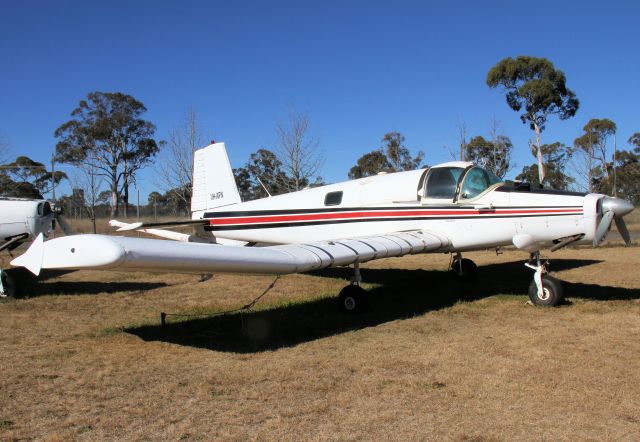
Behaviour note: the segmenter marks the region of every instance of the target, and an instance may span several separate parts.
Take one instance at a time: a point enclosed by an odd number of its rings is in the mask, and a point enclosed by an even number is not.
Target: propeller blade
[[[606,235],[611,225],[611,223],[614,217],[614,212],[611,210],[605,212],[596,230],[593,242],[593,247],[597,247]]]
[[[75,232],[70,226],[62,215],[58,215],[56,218],[57,222],[62,230],[66,236],[73,235],[75,234]]]
[[[631,240],[630,235],[623,218],[621,217],[616,217],[615,220],[616,226],[620,234],[624,241],[626,246],[630,246],[631,244]]]

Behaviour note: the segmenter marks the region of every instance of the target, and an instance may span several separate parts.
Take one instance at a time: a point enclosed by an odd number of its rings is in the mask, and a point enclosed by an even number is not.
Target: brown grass
[[[384,260],[370,264],[362,273],[372,297],[372,311],[358,316],[344,316],[335,309],[333,296],[345,283],[348,272],[334,270],[317,275],[282,276],[255,312],[207,318],[171,318],[167,331],[158,327],[160,311],[190,313],[220,311],[239,307],[261,293],[273,277],[216,274],[210,281],[199,282],[195,276],[108,272],[76,272],[47,279],[30,288],[31,298],[0,303],[0,439],[86,440],[107,439],[268,440],[448,439],[453,440],[563,439],[568,440],[635,440],[640,433],[640,281],[637,269],[640,248],[569,249],[552,255],[556,275],[564,280],[569,304],[552,310],[525,305],[530,272],[521,265],[524,254],[510,251],[498,256],[490,252],[469,254],[482,268],[478,284],[452,283],[446,271],[447,255],[427,255]]]
[[[636,232],[640,232],[640,209],[636,208],[637,209],[624,217],[626,223],[629,230],[632,231]]]

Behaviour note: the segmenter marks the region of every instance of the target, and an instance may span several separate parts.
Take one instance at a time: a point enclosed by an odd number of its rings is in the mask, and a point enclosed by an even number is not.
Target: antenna
[[[269,197],[273,196],[271,195],[266,187],[260,179],[260,178],[256,176],[256,179],[263,188]]]
[[[613,196],[616,197],[617,195],[617,181],[616,170],[617,150],[616,137],[616,133],[614,132],[613,136],[614,140],[614,144],[613,163]]]

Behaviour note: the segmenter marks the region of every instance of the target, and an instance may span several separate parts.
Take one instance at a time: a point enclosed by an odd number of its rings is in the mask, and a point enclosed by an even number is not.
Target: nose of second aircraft
[[[621,217],[629,213],[634,210],[634,206],[629,202],[623,199],[615,197],[605,197],[603,203],[603,212],[612,211],[615,215],[616,218]]]

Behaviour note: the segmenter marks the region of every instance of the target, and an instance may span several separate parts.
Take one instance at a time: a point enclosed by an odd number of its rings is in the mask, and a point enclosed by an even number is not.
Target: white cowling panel
[[[446,249],[449,244],[447,239],[435,234],[419,231],[411,231],[378,236],[345,239],[338,241],[283,245],[267,247],[238,247],[210,244],[188,243],[150,239],[105,236],[101,235],[78,235],[58,238],[45,242],[39,237],[25,254],[12,261],[12,265],[25,267],[37,274],[42,269],[102,269],[168,271],[188,273],[218,272],[265,273],[283,274],[305,272],[333,266],[343,266],[371,260]]]

